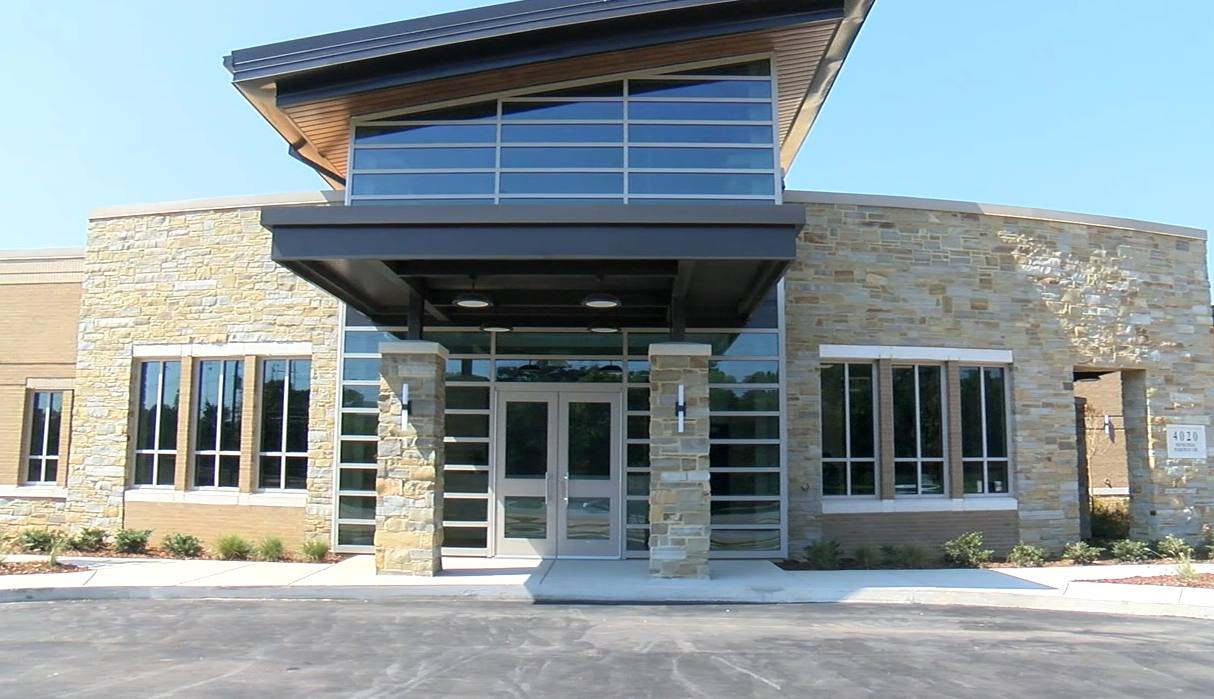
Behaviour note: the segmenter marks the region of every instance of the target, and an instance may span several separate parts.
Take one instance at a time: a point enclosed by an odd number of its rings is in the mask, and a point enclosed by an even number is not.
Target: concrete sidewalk
[[[768,561],[720,560],[711,563],[712,580],[659,580],[648,577],[647,561],[618,561],[445,558],[443,574],[433,578],[376,575],[372,556],[356,556],[335,564],[277,563],[198,560],[62,558],[91,569],[84,572],[0,577],[0,602],[143,598],[214,599],[451,599],[504,600],[546,603],[808,603],[829,602],[949,604],[1214,618],[1214,590],[1082,582],[1086,580],[1169,574],[1170,565],[1136,565],[975,570],[971,569],[842,571],[785,571]],[[36,556],[10,556],[8,561],[39,560]],[[1214,565],[1198,565],[1200,572],[1214,572]]]

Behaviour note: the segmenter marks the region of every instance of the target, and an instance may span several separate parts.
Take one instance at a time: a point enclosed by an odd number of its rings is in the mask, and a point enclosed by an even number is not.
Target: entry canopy
[[[796,257],[796,241],[805,221],[804,208],[796,205],[705,205],[547,204],[506,206],[487,204],[455,207],[440,205],[282,207],[263,209],[261,221],[273,234],[273,259],[383,325],[408,325],[410,312],[425,313],[424,325],[471,327],[498,325],[521,327],[742,327]],[[594,295],[614,297],[619,303],[596,308],[586,302]],[[478,304],[467,304],[469,296],[481,297]]]
[[[388,110],[403,110],[441,102],[459,101],[499,92],[639,72],[683,64],[756,55],[771,56],[778,78],[778,143],[781,165],[787,170],[808,133],[874,0],[524,0],[233,51],[225,60],[236,87],[289,144],[291,154],[310,165],[336,188],[345,186],[351,119]]]

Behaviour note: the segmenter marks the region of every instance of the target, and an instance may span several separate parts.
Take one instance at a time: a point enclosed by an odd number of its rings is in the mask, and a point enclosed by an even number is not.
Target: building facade
[[[1075,381],[1117,371],[1127,480],[1136,536],[1196,535],[1213,514],[1207,458],[1168,449],[1169,426],[1207,426],[1214,393],[1214,359],[1203,231],[1145,222],[957,202],[786,191],[782,180],[865,16],[867,2],[577,2],[528,1],[234,52],[227,62],[239,91],[335,190],[321,194],[189,202],[94,211],[84,252],[0,261],[0,293],[18,299],[2,322],[23,339],[0,355],[6,415],[0,438],[0,522],[6,527],[141,528],[215,538],[224,534],[329,540],[342,552],[375,552],[381,571],[434,575],[443,555],[648,558],[655,576],[703,577],[708,557],[786,557],[825,537],[845,546],[940,542],[972,530],[1003,551],[1019,541],[1055,547],[1080,538],[1085,495]],[[78,309],[79,316],[37,312],[39,302]]]

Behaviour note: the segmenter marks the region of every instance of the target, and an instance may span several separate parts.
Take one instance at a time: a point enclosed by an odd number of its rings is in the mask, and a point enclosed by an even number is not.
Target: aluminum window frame
[[[174,488],[177,469],[181,467],[181,459],[187,456],[190,451],[188,444],[183,447],[179,442],[171,449],[163,449],[161,439],[163,431],[166,367],[171,364],[177,364],[177,420],[174,426],[175,443],[180,441],[176,438],[181,422],[183,397],[187,412],[192,408],[189,397],[181,395],[182,364],[184,360],[180,358],[158,358],[151,357],[140,359],[135,365],[134,382],[138,388],[135,394],[134,427],[133,456],[130,467],[129,488]],[[149,364],[158,364],[154,426],[153,431],[152,449],[140,449],[139,412],[142,408],[140,399],[144,392],[143,377],[143,367]],[[137,463],[139,456],[152,456],[151,473],[152,483],[139,483],[135,479],[138,472]],[[164,456],[172,457],[174,462],[173,479],[166,483],[157,482],[160,471],[161,461]]]
[[[915,437],[916,457],[898,457],[895,451],[891,465],[894,475],[894,489],[893,494],[895,498],[948,498],[950,493],[949,419],[953,408],[948,400],[949,386],[948,373],[944,364],[925,362],[906,363],[898,362],[892,367],[892,371],[913,369],[915,406]],[[941,455],[937,457],[923,456],[923,419],[921,379],[920,372],[922,368],[935,369],[939,377]],[[941,466],[940,493],[924,493],[924,466],[925,462],[939,462]],[[914,493],[898,493],[897,479],[899,466],[914,465],[916,481]],[[895,392],[892,383],[888,399],[896,411]],[[895,425],[894,434],[890,437],[895,439],[899,428]]]
[[[819,367],[820,402],[825,403],[821,398],[821,366],[844,366],[843,398],[844,424],[844,442],[847,456],[841,458],[821,456],[823,472],[827,463],[841,463],[845,470],[845,494],[825,494],[825,477],[820,478],[820,496],[824,499],[845,499],[849,500],[864,499],[874,500],[880,498],[882,471],[880,455],[879,412],[878,368],[875,362],[836,360],[824,360]],[[852,457],[852,442],[851,395],[850,386],[852,366],[862,366],[869,367],[871,411],[870,421],[874,448],[872,457]],[[874,493],[853,493],[854,466],[871,465],[873,471]],[[819,425],[820,438],[824,432],[820,408]]]
[[[630,203],[652,200],[757,202],[780,204],[783,198],[783,171],[779,157],[779,91],[776,56],[766,52],[669,66],[479,95],[404,109],[379,111],[350,119],[347,161],[348,185],[345,191],[345,203],[388,201],[394,202],[491,200],[495,204],[531,199],[572,199]],[[703,148],[760,149],[772,152],[772,169],[722,169],[632,168],[629,153],[633,146]],[[354,168],[356,152],[366,149],[494,147],[495,167],[370,170]],[[354,195],[354,182],[360,174],[449,174],[478,173],[494,175],[494,191],[471,194]],[[687,175],[704,174],[771,175],[772,194],[632,194],[630,177],[631,173]],[[622,168],[503,168],[502,151],[511,147],[553,148],[562,146],[617,147],[624,149]],[[420,127],[462,124],[495,125],[495,143],[356,144],[358,127],[404,125]],[[621,173],[623,180],[622,192],[606,194],[510,194],[502,192],[502,173],[550,173],[554,174]],[[770,105],[770,120],[743,121],[630,119],[630,102],[654,103],[673,102],[693,104],[738,103]],[[632,142],[629,126],[634,124],[684,126],[768,126],[771,138],[763,143],[722,143]],[[707,98],[631,95],[629,81],[703,82],[717,80],[769,83],[769,98]],[[600,142],[596,141],[503,143],[504,125],[551,125],[555,123],[575,125],[622,125],[623,136],[620,141]],[[548,104],[575,102],[622,103],[623,118],[604,120],[503,119],[505,102]],[[488,102],[496,101],[496,116],[492,119],[394,121],[390,118]],[[736,64],[767,59],[770,69],[767,76],[737,75],[671,75],[675,72]],[[534,96],[538,93],[619,81],[623,91],[619,97]]]
[[[32,390],[27,392],[26,433],[24,441],[25,451],[22,466],[22,483],[29,485],[40,485],[55,484],[62,473],[61,455],[63,427],[63,407],[65,399],[65,391]],[[52,432],[49,418],[51,410],[55,409],[55,399],[58,399],[59,422],[58,429],[59,433],[54,454],[50,454],[50,441]],[[43,410],[39,408],[39,396],[47,396],[49,403]],[[41,430],[35,430],[35,415],[42,413]],[[37,473],[41,478],[32,478],[34,462],[38,462]],[[53,477],[47,478],[48,464],[54,472]],[[34,452],[36,438],[39,452]]]
[[[1014,470],[1012,442],[1012,413],[1011,366],[1004,364],[986,364],[967,363],[958,365],[958,378],[965,369],[977,369],[981,378],[980,392],[982,447],[983,457],[969,457],[964,454],[964,445],[960,453],[962,476],[960,496],[964,498],[1005,497],[1014,496]],[[999,369],[1003,374],[1004,393],[1002,402],[1004,411],[1003,438],[1006,457],[991,457],[987,429],[987,380],[986,373],[987,369]],[[1006,488],[1001,491],[966,492],[965,487],[965,468],[967,464],[981,463],[984,484],[990,484],[990,467],[993,462],[1002,462],[1006,473]],[[964,435],[965,416],[963,399],[957,407]]]
[[[204,490],[232,491],[239,488],[241,470],[244,423],[245,383],[245,359],[232,357],[213,358],[201,357],[194,361],[194,399],[190,414],[193,442],[188,465],[189,483],[193,489]],[[218,375],[217,392],[218,397],[214,445],[210,445],[206,448],[200,448],[200,429],[203,408],[202,395],[204,387],[203,366],[210,362],[218,363],[220,370]],[[229,363],[238,367],[240,385],[233,411],[236,415],[237,429],[241,434],[235,449],[222,449],[224,404],[228,378],[227,371]],[[220,470],[224,457],[237,459],[236,485],[220,486]],[[212,459],[213,476],[209,484],[199,483],[198,462],[200,457]]]
[[[256,454],[255,477],[256,489],[267,492],[303,492],[307,490],[307,465],[305,469],[305,485],[301,488],[287,488],[286,470],[288,458],[303,458],[310,467],[310,455],[307,446],[303,452],[292,452],[287,450],[288,426],[288,417],[290,410],[291,379],[293,364],[297,362],[308,362],[309,396],[307,403],[308,410],[305,430],[310,432],[311,423],[312,357],[276,357],[262,357],[258,359],[260,365],[258,393],[258,434]],[[260,438],[265,427],[265,388],[267,380],[266,367],[268,363],[278,361],[286,362],[286,371],[283,382],[282,419],[283,426],[279,441],[279,451],[261,451],[263,442]],[[280,486],[266,486],[262,481],[262,460],[267,457],[277,458],[279,466],[279,478]]]

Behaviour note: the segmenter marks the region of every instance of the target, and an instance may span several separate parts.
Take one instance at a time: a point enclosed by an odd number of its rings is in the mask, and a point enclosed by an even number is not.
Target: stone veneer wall
[[[1214,401],[1214,358],[1204,242],[1197,239],[1099,225],[947,211],[834,203],[808,203],[806,227],[798,242],[798,259],[785,278],[790,550],[794,552],[823,535],[820,494],[819,345],[824,344],[949,347],[1012,350],[1013,496],[1019,499],[1019,537],[1027,542],[1057,547],[1080,536],[1072,371],[1076,366],[1127,369],[1127,408],[1140,410],[1142,455],[1129,458],[1134,511],[1140,537],[1174,531],[1191,536],[1213,516],[1210,473],[1206,462],[1167,459],[1164,424],[1209,424]],[[1134,431],[1127,425],[1127,444],[1133,451]]]
[[[258,207],[155,215],[134,215],[93,220],[89,227],[76,380],[77,392],[73,416],[74,448],[69,461],[67,520],[71,527],[95,526],[114,530],[123,524],[123,492],[128,481],[129,417],[132,407],[135,345],[162,345],[306,342],[312,345],[312,371],[308,495],[305,518],[307,537],[328,538],[331,530],[333,481],[333,433],[339,318],[339,303],[271,261],[271,234],[260,226]],[[189,415],[182,395],[182,416]],[[246,388],[246,401],[255,394]]]

